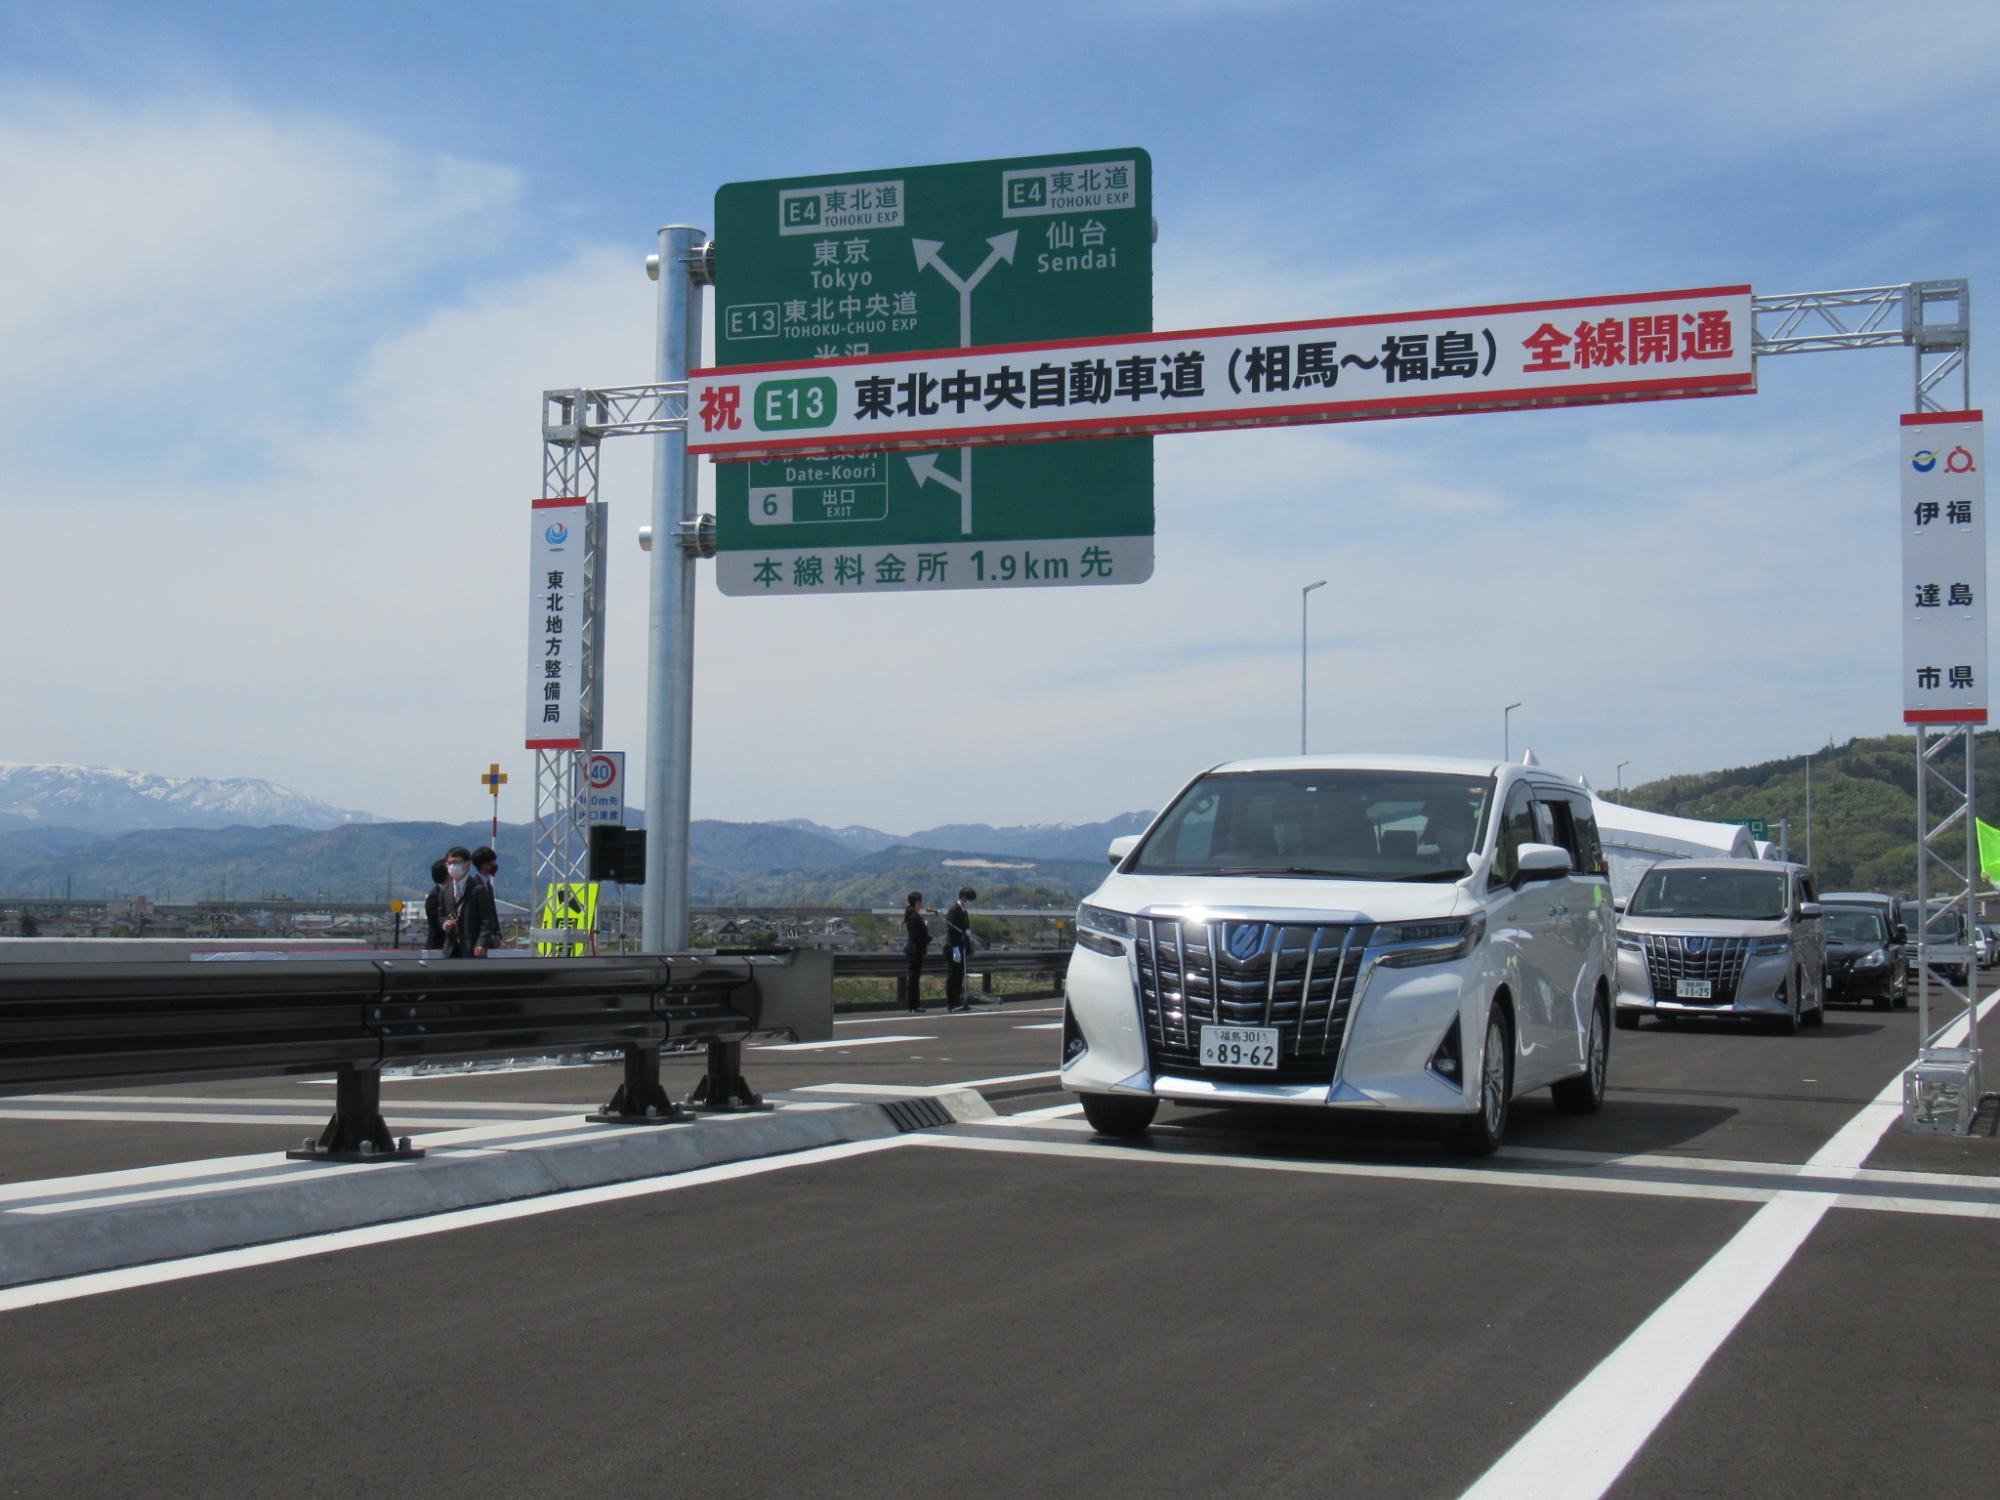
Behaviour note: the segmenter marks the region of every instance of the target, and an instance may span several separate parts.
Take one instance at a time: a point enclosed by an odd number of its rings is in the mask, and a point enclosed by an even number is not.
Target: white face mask
[[[466,866],[460,863],[452,862],[446,867],[450,878],[455,881],[462,879],[466,873]]]

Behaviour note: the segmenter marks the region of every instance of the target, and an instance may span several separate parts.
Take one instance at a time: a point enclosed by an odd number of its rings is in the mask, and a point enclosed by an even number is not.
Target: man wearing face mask
[[[483,958],[499,937],[499,925],[491,886],[473,871],[471,851],[456,845],[446,854],[446,880],[443,891],[441,927],[444,933],[443,957],[451,958]]]
[[[973,940],[970,927],[969,908],[977,893],[969,887],[960,889],[957,900],[948,908],[946,915],[947,936],[945,941],[947,1006],[950,1011],[968,1011],[972,1008],[965,995],[966,962],[970,954]]]

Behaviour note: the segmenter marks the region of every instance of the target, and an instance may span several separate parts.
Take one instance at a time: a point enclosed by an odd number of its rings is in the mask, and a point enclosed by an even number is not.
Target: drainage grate
[[[909,1133],[953,1124],[953,1115],[936,1099],[929,1096],[884,1103],[880,1106],[899,1133]]]

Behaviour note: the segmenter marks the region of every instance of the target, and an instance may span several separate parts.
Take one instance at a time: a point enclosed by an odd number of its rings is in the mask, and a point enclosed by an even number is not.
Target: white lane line
[[[268,1244],[0,1290],[0,1313],[110,1292],[148,1286],[319,1255],[658,1194],[899,1148],[916,1136],[898,1136],[885,1139],[840,1143],[785,1155],[699,1168],[672,1176],[614,1184]]]
[[[958,1082],[939,1086],[946,1088],[978,1088],[1058,1078],[1059,1070],[1042,1071],[998,1076]]]
[[[1055,1022],[1037,1023],[1017,1026],[1013,1029],[1032,1031],[1055,1029],[1062,1029],[1063,1023],[1059,1021]]]
[[[1009,1008],[1001,1007],[985,1008],[967,1012],[950,1012],[939,1006],[920,1013],[927,1023],[936,1020],[950,1020],[959,1017],[993,1017],[1059,1013],[1060,1007],[1025,1007]],[[832,1023],[836,1026],[851,1026],[889,1024],[906,1024],[910,1011],[902,1010],[876,1016],[860,1017],[839,1017]]]
[[[323,1112],[307,1115],[281,1114],[219,1113],[190,1111],[130,1110],[36,1110],[0,1109],[0,1120],[53,1122],[58,1121],[191,1124],[324,1126],[327,1118]],[[452,1128],[488,1122],[461,1118],[423,1118],[397,1114],[397,1124],[433,1128]]]
[[[777,1044],[753,1044],[749,1050],[768,1051],[807,1052],[868,1046],[930,1041],[938,1039],[933,1036],[909,1035],[889,1035],[820,1041]]]
[[[999,1116],[991,1120],[971,1123],[1006,1125],[1044,1124],[1082,1114],[1082,1105],[1072,1102]]]
[[[1595,1500],[1607,1491],[1697,1378],[1706,1364],[1777,1278],[1835,1200],[1826,1195],[1783,1190],[1753,1216],[1715,1256],[1564,1397],[1466,1492],[1464,1500]],[[1854,1174],[1900,1115],[1900,1073],[1807,1162],[1808,1169],[1838,1176]],[[1980,1004],[1981,1019],[2000,998],[1997,990]],[[1948,1036],[1962,1039],[1968,1026],[1963,1016]]]
[[[33,1094],[11,1096],[11,1103],[135,1105],[163,1105],[216,1108],[297,1108],[303,1101],[259,1096],[175,1096],[107,1094]],[[388,1094],[384,1103],[400,1109],[435,1109],[458,1113],[493,1112],[588,1113],[598,1108],[599,1104],[531,1101],[509,1102],[412,1099]]]

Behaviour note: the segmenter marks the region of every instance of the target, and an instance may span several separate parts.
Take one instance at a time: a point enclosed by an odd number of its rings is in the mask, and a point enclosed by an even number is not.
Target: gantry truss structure
[[[534,869],[536,883],[583,880],[588,867],[583,768],[588,751],[600,748],[603,719],[604,511],[598,500],[599,445],[606,437],[659,435],[687,429],[688,387],[685,381],[543,392],[543,495],[580,497],[588,501],[582,751],[537,752]],[[1913,350],[1912,413],[1970,409],[1970,297],[1968,280],[1958,278],[1849,289],[1753,297],[1753,352],[1756,357],[1899,347]],[[1961,910],[1969,924],[1976,909],[1974,735],[1970,726],[1918,726],[1919,911]],[[1968,997],[1936,970],[1940,962],[1958,962],[1957,949],[1933,956],[1929,921],[1919,921],[1920,1000],[1928,1049],[1937,1038],[1928,1028],[1930,990],[1936,984],[1963,1001]],[[654,539],[654,545],[678,545],[695,556],[713,555],[713,517],[683,524],[679,537]],[[1947,773],[1951,748],[1962,741],[1963,778]],[[712,275],[712,247],[703,247],[701,275]],[[1976,1029],[1968,1041],[1977,1078]]]
[[[683,383],[543,392],[543,496],[585,499],[584,598],[580,685],[580,750],[540,750],[535,753],[535,819],[531,869],[535,892],[551,884],[585,880],[588,867],[588,827],[585,811],[585,766],[589,752],[602,748],[606,551],[606,509],[599,501],[600,444],[606,437],[651,435],[686,427],[687,386]]]

